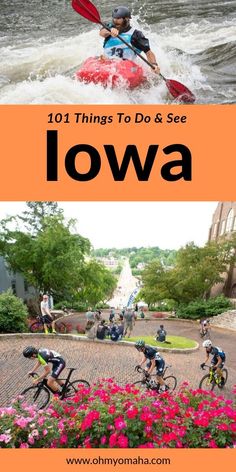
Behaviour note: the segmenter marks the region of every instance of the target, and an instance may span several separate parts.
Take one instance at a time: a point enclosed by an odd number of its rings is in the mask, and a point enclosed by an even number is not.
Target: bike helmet
[[[121,18],[131,18],[131,13],[129,9],[127,7],[123,6],[119,6],[114,9],[112,13],[112,18],[120,19]]]
[[[33,354],[37,354],[38,352],[39,351],[35,348],[31,346],[26,347],[23,351],[23,356],[27,358],[30,358]]]
[[[135,344],[135,348],[139,350],[140,349],[145,347],[145,341],[141,339],[140,339],[138,340],[137,340]]]
[[[211,340],[207,339],[209,340],[205,340],[202,345],[204,348],[208,348],[212,346],[212,344]]]

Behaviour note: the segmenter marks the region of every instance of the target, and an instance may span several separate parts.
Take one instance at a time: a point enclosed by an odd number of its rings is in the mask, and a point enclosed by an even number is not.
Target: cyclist
[[[211,353],[212,357],[213,355],[211,362],[211,366],[213,370],[215,370],[220,380],[220,382],[223,386],[224,381],[222,375],[222,369],[224,365],[226,358],[225,352],[219,347],[215,346],[212,345],[212,341],[208,339],[204,341],[202,345],[206,350],[207,357],[206,358],[205,362],[203,362],[200,366],[201,368],[205,368],[204,367],[207,362]]]
[[[56,334],[55,325],[55,321],[50,311],[48,303],[48,295],[44,294],[43,296],[43,300],[41,301],[40,306],[43,324],[44,326],[44,330],[45,334],[48,334],[48,325],[50,325],[52,329],[52,333]]]
[[[51,372],[47,380],[47,384],[55,393],[60,391],[60,386],[63,386],[64,382],[58,379],[59,375],[65,367],[65,361],[61,355],[61,354],[49,349],[43,348],[38,349],[32,346],[27,346],[23,351],[23,356],[27,358],[34,359],[38,359],[34,367],[28,374],[29,376],[33,374],[41,365],[44,367],[44,371],[42,375],[36,378],[33,382],[35,385],[42,380],[47,377],[50,372]],[[50,363],[52,364],[52,371],[48,364]]]
[[[200,321],[200,333],[203,337],[204,336],[207,334],[210,327],[210,323],[208,319],[203,319],[201,320]]]
[[[156,367],[156,377],[157,381],[160,385],[160,391],[165,391],[169,389],[167,385],[165,383],[162,377],[164,372],[165,362],[157,350],[149,346],[146,346],[145,341],[141,339],[140,339],[135,343],[135,347],[138,351],[143,353],[143,358],[140,364],[139,365],[140,367],[144,364],[146,363],[146,370],[148,374],[151,374],[155,367]]]

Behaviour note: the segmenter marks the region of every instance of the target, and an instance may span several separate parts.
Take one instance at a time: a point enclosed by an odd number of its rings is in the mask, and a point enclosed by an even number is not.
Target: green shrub
[[[186,305],[181,305],[177,308],[176,315],[178,318],[191,319],[197,319],[205,317],[211,317],[217,315],[226,311],[232,307],[231,301],[222,295],[208,300],[207,301],[203,300],[197,300]]]
[[[27,321],[28,313],[27,309],[22,300],[16,297],[10,290],[0,295],[0,333],[10,333],[27,332]]]

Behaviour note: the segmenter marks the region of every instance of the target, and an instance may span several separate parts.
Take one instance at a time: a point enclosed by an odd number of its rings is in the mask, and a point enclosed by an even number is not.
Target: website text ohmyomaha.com
[[[170,465],[171,463],[170,458],[162,458],[158,457],[154,458],[146,458],[139,456],[132,458],[125,457],[113,458],[106,458],[98,456],[94,458],[82,458],[70,457],[66,458],[66,464],[69,465],[111,465],[115,467],[119,465],[140,465],[138,464],[145,465]]]

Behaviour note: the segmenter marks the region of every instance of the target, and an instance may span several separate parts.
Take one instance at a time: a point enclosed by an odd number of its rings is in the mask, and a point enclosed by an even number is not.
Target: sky
[[[202,246],[207,242],[213,214],[217,206],[218,202],[120,202],[58,202],[59,206],[63,209],[65,218],[75,218],[78,222],[76,227],[79,234],[89,239],[94,248],[117,248],[158,246],[162,249],[178,249],[192,241],[198,246]],[[8,215],[18,215],[27,208],[24,202],[0,202],[0,220]]]

